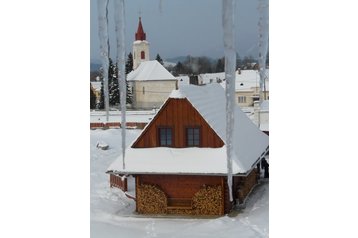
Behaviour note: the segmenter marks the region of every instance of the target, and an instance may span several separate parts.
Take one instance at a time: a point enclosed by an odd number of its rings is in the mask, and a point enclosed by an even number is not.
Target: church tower
[[[135,34],[135,40],[133,43],[133,70],[134,70],[138,67],[141,62],[145,61],[149,61],[149,44],[147,40],[146,42],[146,34],[143,29],[141,19],[141,17],[139,17],[139,22],[137,31]]]

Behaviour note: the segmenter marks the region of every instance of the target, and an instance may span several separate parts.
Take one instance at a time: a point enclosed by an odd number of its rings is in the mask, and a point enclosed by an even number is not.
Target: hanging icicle
[[[99,31],[100,47],[100,52],[103,70],[103,83],[105,104],[106,116],[106,124],[109,120],[109,104],[108,85],[108,81],[109,59],[109,47],[108,24],[108,0],[97,0],[98,18]]]
[[[259,61],[260,83],[260,106],[264,98],[262,93],[265,89],[266,67],[266,59],[268,48],[268,4],[267,0],[259,0],[258,10],[259,12],[258,32],[259,36]]]
[[[259,40],[258,44],[259,48],[259,66],[260,84],[259,99],[258,122],[258,126],[260,129],[261,125],[261,105],[264,99],[266,99],[265,91],[266,91],[265,83],[266,77],[266,58],[268,47],[268,13],[267,6],[268,8],[268,3],[266,3],[266,0],[259,0],[258,9],[259,13],[258,32]]]
[[[234,153],[233,146],[234,145],[233,138],[234,117],[235,99],[235,81],[236,61],[235,38],[234,30],[235,30],[234,20],[235,0],[223,0],[222,19],[223,23],[225,60],[225,68],[226,90],[226,138],[227,156],[228,184],[230,199],[230,201],[233,201],[232,186],[232,162]]]
[[[162,0],[159,0],[159,11],[161,15],[162,13]]]
[[[123,169],[125,169],[125,164],[126,130],[126,89],[125,60],[125,13],[124,0],[116,0],[114,8],[115,10],[115,27],[117,43],[117,54],[118,76],[118,82],[120,94],[121,120],[122,147]]]

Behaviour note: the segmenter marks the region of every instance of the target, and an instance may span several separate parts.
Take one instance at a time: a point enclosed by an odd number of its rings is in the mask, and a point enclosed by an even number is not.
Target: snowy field
[[[129,122],[143,122],[148,123],[154,116],[157,112],[157,110],[152,109],[154,110],[140,111],[127,111],[126,114],[126,121]],[[106,112],[103,110],[91,110],[90,115],[90,121],[91,123],[100,122],[106,122]],[[109,113],[109,118],[108,122],[120,122],[121,120],[121,112],[118,110],[110,110]]]
[[[91,206],[90,216],[91,238],[124,237],[147,238],[152,237],[184,238],[188,237],[239,237],[246,238],[269,237],[269,182],[258,185],[247,201],[246,208],[234,210],[230,215],[217,218],[210,218],[201,219],[173,217],[153,217],[143,216],[135,214],[135,202],[125,196],[123,192],[116,188],[109,188],[109,175],[104,173],[108,167],[121,152],[121,129],[116,129],[102,130],[99,129],[90,131],[90,148],[91,152],[90,173],[91,185],[90,192]],[[127,130],[127,145],[134,140],[141,130]],[[109,145],[109,150],[101,150],[96,148],[97,142],[103,142]]]
[[[126,121],[129,122],[143,122],[147,123],[155,116],[158,111],[158,109],[154,110],[153,108],[153,110],[141,111],[126,111]],[[91,110],[90,113],[90,121],[91,123],[100,122],[106,122],[106,112],[103,110]],[[108,122],[121,122],[121,113],[118,109],[114,109],[109,111],[109,117]],[[254,120],[253,113],[253,107],[244,107],[246,108],[241,108],[248,116],[251,120]]]

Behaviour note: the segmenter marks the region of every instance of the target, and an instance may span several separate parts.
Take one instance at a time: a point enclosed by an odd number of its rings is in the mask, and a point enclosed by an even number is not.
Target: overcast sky
[[[165,59],[177,56],[187,56],[185,55],[200,56],[219,57],[223,56],[223,43],[221,21],[222,0],[125,0],[126,14],[126,55],[132,51],[132,44],[134,40],[134,35],[138,25],[138,21],[139,13],[141,13],[143,27],[150,45],[150,58],[153,60],[158,52],[164,60]],[[252,56],[257,59],[258,51],[258,28],[257,26],[259,18],[258,7],[259,0],[236,0],[236,48],[241,58],[245,56]],[[97,0],[91,0],[91,52],[91,59],[99,60],[99,48],[97,4]],[[115,0],[110,0],[109,7],[109,30],[111,51],[110,56],[115,59],[115,42],[113,2]]]

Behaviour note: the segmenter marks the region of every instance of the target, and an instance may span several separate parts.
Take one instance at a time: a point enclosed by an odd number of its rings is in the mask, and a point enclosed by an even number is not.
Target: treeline
[[[167,69],[175,76],[182,74],[188,74],[186,75],[196,74],[209,73],[224,72],[225,68],[225,61],[224,57],[218,59],[214,59],[203,56],[204,57],[199,57],[187,56],[184,61],[180,61],[174,66],[168,66]],[[257,69],[258,64],[258,60],[250,56],[245,56],[242,60],[237,53],[236,60],[236,68],[240,68],[244,70],[247,69]],[[269,61],[268,60],[268,56],[267,54],[266,65],[268,66]]]

